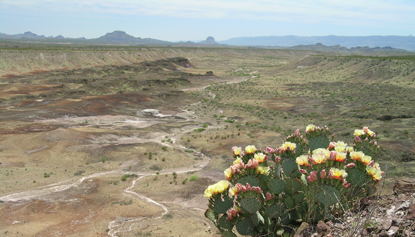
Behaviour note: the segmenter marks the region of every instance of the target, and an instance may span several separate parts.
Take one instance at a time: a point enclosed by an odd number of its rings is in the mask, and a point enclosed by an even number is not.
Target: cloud
[[[342,0],[281,0],[277,1],[273,0],[177,0],[142,0],[138,1],[134,0],[73,0],[69,1],[65,0],[2,0],[0,3],[0,8],[4,6],[11,7],[26,8],[62,12],[77,12],[110,14],[131,15],[165,16],[183,18],[220,19],[239,19],[262,20],[297,22],[315,22],[350,23],[359,22],[362,24],[369,24],[372,22],[406,22],[410,21],[415,22],[415,2],[398,0],[350,0],[346,1]]]

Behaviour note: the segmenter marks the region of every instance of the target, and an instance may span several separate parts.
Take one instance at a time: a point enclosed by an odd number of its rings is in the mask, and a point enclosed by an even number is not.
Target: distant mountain
[[[406,50],[393,48],[388,46],[384,47],[375,47],[371,48],[367,46],[363,47],[352,47],[349,49],[345,47],[339,45],[331,46],[327,46],[320,43],[316,43],[318,44],[310,45],[299,45],[290,47],[286,47],[286,49],[301,50],[314,50],[318,51],[337,52],[367,52],[407,52]]]
[[[219,44],[215,41],[214,37],[210,36],[208,37],[206,37],[208,38],[204,41],[199,42],[199,44],[208,45],[215,45]]]
[[[311,45],[321,43],[324,45],[331,46],[340,45],[348,48],[353,47],[365,46],[372,47],[387,47],[387,46],[411,51],[415,51],[415,37],[411,36],[332,36],[295,36],[292,35],[288,36],[271,36],[249,37],[242,37],[232,38],[224,41],[220,41],[217,43],[238,46],[277,46],[290,47],[298,45]]]
[[[113,31],[115,32],[108,33],[96,39],[89,39],[92,41],[103,43],[111,43],[132,44],[170,44],[171,42],[154,39],[149,38],[145,38],[143,39],[139,37],[135,37],[127,34],[126,32],[122,31]]]

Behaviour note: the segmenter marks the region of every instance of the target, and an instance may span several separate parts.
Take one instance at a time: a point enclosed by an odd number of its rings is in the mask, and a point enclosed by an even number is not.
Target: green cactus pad
[[[298,170],[298,166],[294,158],[284,158],[282,164],[282,168],[286,176],[290,176],[291,173],[297,170]]]
[[[304,185],[300,179],[296,178],[295,179],[291,179],[291,183],[294,190],[294,192],[303,191],[304,189]]]
[[[296,192],[293,196],[293,198],[296,204],[299,204],[303,202],[305,197],[304,192],[303,192],[299,191],[301,192]]]
[[[300,211],[296,210],[292,210],[291,212],[290,210],[291,219],[297,221],[297,222],[301,222],[303,217],[302,218],[302,213],[301,215]]]
[[[227,220],[227,216],[226,214],[222,216],[219,220],[219,226],[221,229],[231,231],[234,225],[232,222]]]
[[[296,150],[295,148],[296,155],[297,157],[303,154],[303,147],[301,143],[296,143]]]
[[[260,186],[260,182],[259,182],[258,178],[254,177],[256,176],[251,175],[247,175],[247,176],[242,177],[237,180],[235,184],[238,183],[243,184],[241,185],[246,185],[246,183],[248,183],[252,186]]]
[[[254,229],[255,227],[252,221],[249,217],[247,217],[237,222],[236,226],[236,230],[237,230],[239,234],[244,235],[251,235],[254,233]]]
[[[284,225],[289,225],[292,221],[292,220],[291,216],[289,212],[285,212],[281,217],[281,223]]]
[[[239,201],[241,205],[241,207],[249,213],[253,214],[260,210],[262,205],[261,204],[258,199],[259,198],[254,197],[250,197],[248,198],[243,198]]]
[[[338,199],[341,199],[340,193],[338,189],[332,186],[328,185],[323,185],[319,187],[319,191],[318,189],[317,192],[316,196],[318,201],[322,204],[327,207],[329,207],[333,205],[338,202]],[[336,197],[337,195],[337,199]]]
[[[291,196],[287,196],[284,198],[284,202],[287,207],[287,208],[291,209],[295,207],[295,203],[293,199],[294,198],[289,197]]]
[[[213,207],[214,211],[218,214],[222,214],[226,212],[229,208],[233,207],[233,199],[227,196],[224,196],[224,200],[218,199],[215,200]]]
[[[292,184],[291,179],[286,178],[285,180],[286,182],[286,186],[284,191],[287,195],[291,195],[291,197],[294,193],[294,189]]]
[[[329,144],[330,143],[328,138],[326,136],[322,135],[315,137],[311,137],[309,140],[309,146],[311,151],[312,151],[319,148],[328,148]]]
[[[209,208],[210,209],[207,209],[205,213],[205,217],[211,220],[212,221],[216,221],[217,219],[218,214],[215,214],[217,213],[213,210]]]
[[[275,168],[274,173],[275,177],[279,177],[277,178],[281,177],[281,164],[277,163]]]
[[[237,235],[230,231],[224,231],[221,236],[222,237],[237,237]]]
[[[366,183],[367,179],[367,175],[362,171],[356,168],[351,168],[346,170],[346,171],[348,174],[348,176],[346,178],[347,182],[351,184],[353,188],[354,187],[360,187],[364,185]]]
[[[286,185],[284,180],[280,179],[273,178],[275,179],[270,179],[268,183],[267,184],[268,188],[271,192],[273,194],[278,194],[284,191]]]
[[[366,195],[369,196],[373,195],[375,194],[377,190],[375,186],[370,184],[366,185],[365,184],[364,188],[366,192]]]
[[[272,205],[266,208],[264,214],[269,217],[272,218],[276,218],[280,217],[283,213],[284,212],[284,208],[281,204],[277,203],[277,204]]]
[[[364,146],[359,149],[367,156],[371,156],[373,160],[375,158],[376,154],[371,150]]]

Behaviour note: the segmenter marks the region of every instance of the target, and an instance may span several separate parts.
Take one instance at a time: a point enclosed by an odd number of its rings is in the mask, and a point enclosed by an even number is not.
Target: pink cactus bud
[[[246,189],[247,191],[251,191],[251,185],[248,183],[246,183]]]
[[[254,169],[258,168],[259,164],[259,161],[255,159],[254,158],[252,163],[254,163],[252,165]]]
[[[324,168],[320,173],[320,177],[321,179],[325,179],[326,177],[326,172]]]
[[[370,136],[373,138],[377,137],[376,136],[376,133],[374,133]]]
[[[281,159],[278,155],[275,159],[275,163],[279,163],[281,160]]]
[[[376,140],[373,144],[376,146],[378,145]]]
[[[272,154],[276,151],[275,150],[269,147],[266,148],[267,153]]]
[[[348,190],[351,186],[351,184],[349,182],[346,187]]]
[[[307,178],[308,183],[311,183],[312,181],[310,176],[305,177]]]
[[[361,138],[359,136],[355,136],[355,142],[359,142],[358,143],[362,142]]]
[[[369,140],[366,136],[365,141],[366,142],[370,141]]]
[[[328,178],[330,179],[334,179],[335,178],[334,173],[331,169],[329,172]]]
[[[314,159],[310,156],[309,157],[309,158],[311,165],[314,165],[315,163]]]
[[[380,149],[380,146],[378,144],[377,149]]]
[[[298,136],[299,134],[300,136],[300,132],[299,129],[297,129],[294,134]]]
[[[236,217],[238,213],[237,212],[233,207],[231,210],[231,213],[232,217]]]
[[[335,148],[336,144],[335,142],[330,142],[328,149],[331,150]]]
[[[235,166],[231,166],[230,169],[231,169],[231,173],[232,175],[236,173],[237,173],[237,168]]]
[[[318,179],[317,175],[317,171],[312,171],[311,173],[310,171],[310,176],[311,182],[317,181]]]
[[[335,160],[336,158],[336,151],[331,151],[330,153],[329,160]]]
[[[371,160],[368,165],[368,166],[373,167],[374,164],[374,160]]]
[[[363,127],[363,132],[367,134],[368,132],[368,127]]]
[[[266,200],[268,201],[272,199],[272,195],[268,192],[266,194]]]
[[[299,169],[299,170],[302,174],[306,175],[309,173],[307,171],[303,169]]]
[[[354,168],[355,167],[355,163],[350,163],[346,165],[348,166],[346,167],[350,168]]]
[[[256,187],[255,191],[259,194],[263,191],[262,190],[260,187]]]
[[[342,182],[342,187],[346,188],[348,184],[346,180],[344,180],[343,184]]]

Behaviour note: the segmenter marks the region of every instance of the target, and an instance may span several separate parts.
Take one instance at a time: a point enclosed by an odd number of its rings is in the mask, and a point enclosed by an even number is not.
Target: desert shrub
[[[233,155],[235,159],[232,166],[224,171],[226,179],[208,187],[205,191],[205,195],[209,200],[208,208],[204,215],[213,222],[223,236],[235,236],[234,231],[242,235],[259,236],[281,236],[288,230],[286,226],[304,222],[316,223],[320,220],[333,220],[340,216],[360,198],[372,195],[376,192],[376,184],[384,175],[375,159],[379,150],[377,143],[373,139],[377,135],[366,127],[361,130],[355,130],[353,144],[349,146],[341,141],[336,142],[330,141],[333,137],[327,127],[320,128],[310,124],[306,129],[305,136],[300,134],[299,130],[286,138],[286,142],[276,149],[268,148],[262,152],[252,145],[246,147],[244,152],[241,147],[233,147]]]

